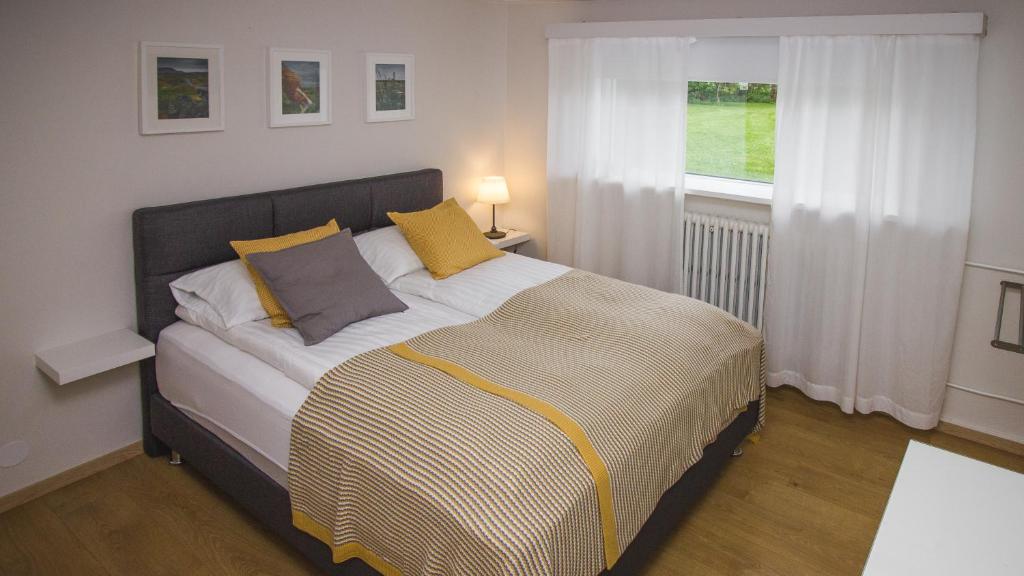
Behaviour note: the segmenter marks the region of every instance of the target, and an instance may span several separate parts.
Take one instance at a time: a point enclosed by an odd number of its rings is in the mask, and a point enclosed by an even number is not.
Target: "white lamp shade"
[[[480,183],[477,198],[478,202],[490,204],[501,204],[508,203],[510,199],[507,183],[504,177],[500,176],[489,176],[482,179]]]

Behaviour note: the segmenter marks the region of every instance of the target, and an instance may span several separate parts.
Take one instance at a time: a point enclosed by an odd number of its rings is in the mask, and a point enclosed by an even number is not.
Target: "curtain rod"
[[[985,35],[985,16],[983,12],[970,13],[941,13],[919,14],[751,18],[684,20],[663,20],[607,22],[556,23],[546,26],[547,38],[646,37],[680,36],[693,37],[758,37],[820,35],[910,35],[924,34]]]

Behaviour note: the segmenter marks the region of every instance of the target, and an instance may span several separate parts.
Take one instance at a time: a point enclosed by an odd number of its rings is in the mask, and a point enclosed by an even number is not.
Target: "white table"
[[[991,576],[1024,574],[1024,475],[981,462],[911,440],[908,447],[863,573],[870,576],[893,575],[980,575]]]
[[[58,384],[62,385],[122,366],[155,356],[155,347],[153,343],[129,329],[119,330],[35,353],[36,366]]]
[[[507,233],[505,237],[498,239],[489,239],[490,241],[496,248],[504,250],[512,247],[514,251],[518,251],[520,245],[530,240],[530,236],[528,233],[518,230],[503,230]]]

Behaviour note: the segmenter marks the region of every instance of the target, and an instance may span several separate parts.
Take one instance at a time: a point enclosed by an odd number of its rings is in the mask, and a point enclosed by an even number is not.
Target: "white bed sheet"
[[[308,394],[309,390],[266,363],[224,341],[202,328],[183,322],[178,322],[162,330],[157,345],[156,370],[161,394],[170,402],[235,449],[282,486],[287,486],[287,466],[289,453],[291,421]]]
[[[265,362],[307,389],[311,389],[324,373],[352,357],[377,348],[401,342],[433,329],[472,321],[476,318],[428,299],[392,290],[409,308],[405,312],[380,316],[352,324],[317,345],[305,346],[297,330],[293,328],[276,328],[271,326],[269,319],[245,323],[226,330],[212,325],[203,325],[204,328],[229,344]],[[189,320],[185,310],[178,308],[179,317]]]
[[[390,289],[421,297],[450,307],[477,318],[487,315],[517,293],[555,278],[569,271],[570,267],[507,252],[504,256],[487,261],[442,280],[434,280],[426,269],[410,273],[395,280],[389,285]]]

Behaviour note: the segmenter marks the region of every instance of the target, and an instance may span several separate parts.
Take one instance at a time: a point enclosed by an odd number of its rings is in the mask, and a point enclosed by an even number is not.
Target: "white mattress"
[[[394,294],[410,307],[405,312],[380,316],[352,324],[317,345],[305,346],[297,330],[293,328],[274,328],[268,319],[245,323],[226,330],[212,325],[202,326],[222,340],[272,366],[307,389],[311,389],[324,373],[352,357],[380,347],[401,342],[433,329],[473,321],[474,317],[429,300],[393,290]],[[185,311],[179,307],[179,316],[185,317]]]
[[[497,308],[516,293],[553,279],[569,271],[570,267],[511,253],[501,257],[490,260],[442,280],[434,280],[425,268],[393,280],[389,287],[395,290],[414,295],[445,305],[477,318],[484,316]]]
[[[160,392],[170,402],[231,446],[281,485],[286,487],[291,421],[308,394],[309,390],[266,363],[224,341],[202,328],[183,322],[178,322],[162,330],[157,344],[156,369]]]

